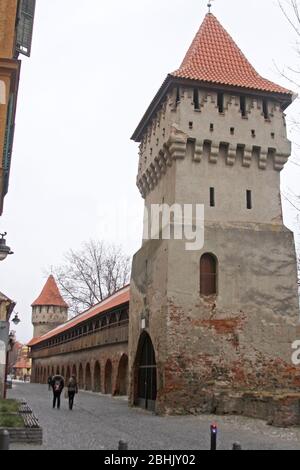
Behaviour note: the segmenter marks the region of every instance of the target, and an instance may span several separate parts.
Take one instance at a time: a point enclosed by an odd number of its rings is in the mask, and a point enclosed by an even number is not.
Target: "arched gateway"
[[[154,348],[150,337],[147,333],[143,333],[140,339],[136,357],[135,368],[135,404],[140,407],[144,408],[148,410],[155,411],[155,407],[157,392],[157,369]]]

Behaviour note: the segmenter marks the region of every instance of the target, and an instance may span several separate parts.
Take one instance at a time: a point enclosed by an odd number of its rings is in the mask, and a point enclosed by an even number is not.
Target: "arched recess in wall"
[[[107,360],[105,367],[105,394],[112,394],[112,370],[113,372],[112,364],[111,360]]]
[[[202,255],[200,262],[200,295],[206,297],[214,295],[217,295],[218,281],[218,263],[217,259],[212,253],[206,253]]]
[[[64,375],[66,382],[67,384],[71,376],[71,371],[70,366],[67,366],[66,373],[65,377]]]
[[[115,395],[124,396],[128,395],[128,356],[124,353],[121,358],[119,363],[118,370],[116,388]]]
[[[78,376],[78,380],[79,388],[82,390],[84,388],[83,377],[83,368],[82,364],[80,364],[79,369]]]
[[[76,378],[78,382],[77,373],[76,365],[73,365],[72,370],[72,376]]]
[[[97,393],[100,393],[101,391],[101,370],[100,365],[98,361],[96,361],[94,368],[94,387],[93,391]]]
[[[89,391],[93,390],[92,389],[91,370],[90,365],[88,362],[86,366],[85,377],[85,389]]]
[[[65,367],[63,366],[61,370],[61,374],[65,379]]]
[[[140,338],[138,346],[134,368],[134,397],[135,405],[155,412],[155,406],[157,394],[157,370],[155,352],[151,338],[146,332],[143,332]]]

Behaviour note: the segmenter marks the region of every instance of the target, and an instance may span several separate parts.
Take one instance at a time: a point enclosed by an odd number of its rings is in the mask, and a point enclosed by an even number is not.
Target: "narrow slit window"
[[[214,130],[214,125],[212,122],[210,125],[210,131],[213,132]]]
[[[231,127],[230,130],[231,135],[234,135],[235,133],[235,128],[233,127]]]
[[[212,188],[211,186],[210,191],[210,207],[215,207],[215,188]]]
[[[256,133],[255,130],[251,130],[251,134],[254,139],[256,137]]]
[[[177,106],[180,102],[180,89],[181,88],[177,87],[176,96],[176,104]]]
[[[193,122],[189,122],[189,129],[192,130],[193,128]]]
[[[265,120],[268,120],[269,118],[268,103],[268,101],[267,100],[263,100],[263,113]]]
[[[247,209],[250,210],[252,209],[252,192],[251,190],[247,190],[246,193],[246,199],[247,205]]]
[[[196,110],[200,110],[199,92],[200,91],[196,88],[194,88],[194,95],[193,99],[194,103],[194,109]]]
[[[240,99],[240,108],[242,116],[242,117],[246,117],[247,116],[246,105],[246,98],[245,96],[241,96]]]
[[[217,99],[218,103],[218,107],[219,113],[223,113],[224,111],[224,94],[222,93],[218,93],[218,97]]]

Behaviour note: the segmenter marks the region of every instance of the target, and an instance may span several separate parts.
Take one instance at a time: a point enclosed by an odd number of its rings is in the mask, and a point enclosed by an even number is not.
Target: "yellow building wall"
[[[20,68],[20,63],[14,57],[15,43],[16,20],[17,16],[18,0],[0,0],[0,216],[2,212],[3,198],[3,160],[4,142],[6,126],[9,97],[10,93],[17,91],[17,79],[13,85],[12,81],[12,75],[16,76],[15,71]]]
[[[18,0],[0,0],[0,58],[12,59],[14,55],[15,33],[15,29],[17,13]]]

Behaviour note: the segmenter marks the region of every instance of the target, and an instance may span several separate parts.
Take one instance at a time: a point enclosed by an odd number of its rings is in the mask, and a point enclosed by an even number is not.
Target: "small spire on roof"
[[[210,3],[214,0],[210,0],[207,6],[208,6],[209,12],[208,10],[209,15],[211,13],[212,3]]]

